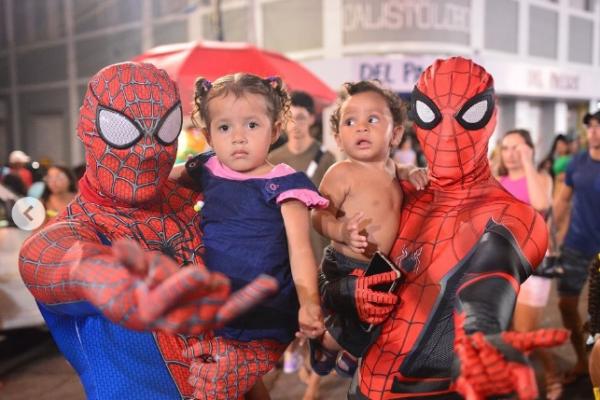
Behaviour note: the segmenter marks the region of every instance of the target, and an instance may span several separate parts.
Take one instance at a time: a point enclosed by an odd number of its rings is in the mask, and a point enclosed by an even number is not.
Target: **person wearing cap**
[[[573,382],[579,377],[587,374],[588,367],[581,320],[578,310],[578,302],[583,287],[587,279],[590,265],[595,256],[600,252],[600,214],[597,209],[600,202],[600,110],[592,114],[586,114],[583,121],[587,128],[588,150],[573,156],[566,169],[565,182],[554,202],[555,219],[559,232],[564,225],[568,225],[567,232],[562,243],[561,256],[565,273],[558,278],[559,306],[564,326],[571,331],[571,341],[577,356],[577,361],[573,369],[565,378],[565,383]]]
[[[31,172],[25,166],[30,162],[30,158],[27,154],[20,150],[15,150],[10,153],[9,157],[9,161],[10,173],[16,175],[20,178],[27,189],[32,185],[33,181],[33,176]]]

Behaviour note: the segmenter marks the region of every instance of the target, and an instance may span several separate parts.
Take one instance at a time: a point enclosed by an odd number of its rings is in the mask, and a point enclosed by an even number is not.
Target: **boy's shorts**
[[[579,296],[587,280],[589,271],[589,267],[592,261],[592,257],[587,256],[577,251],[564,246],[561,250],[561,259],[564,270],[564,274],[558,278],[558,291],[561,296]]]
[[[361,357],[366,348],[370,345],[372,338],[376,336],[379,329],[375,328],[370,332],[366,332],[363,324],[355,317],[343,315],[336,313],[326,309],[325,325],[328,331],[341,347],[356,357]],[[331,280],[346,276],[356,269],[366,271],[369,264],[366,262],[348,257],[340,253],[330,246],[325,249],[323,259],[321,265],[321,270],[326,279]]]

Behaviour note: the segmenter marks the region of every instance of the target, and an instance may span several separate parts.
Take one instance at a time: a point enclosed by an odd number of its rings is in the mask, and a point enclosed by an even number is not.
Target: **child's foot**
[[[311,367],[315,373],[321,376],[325,376],[329,374],[336,364],[337,351],[332,351],[325,348],[319,341],[314,339],[309,339],[310,357],[310,363]]]
[[[563,391],[563,385],[561,381],[561,377],[556,375],[552,376],[546,377],[546,400],[558,400],[561,398]]]
[[[302,398],[302,400],[318,400],[319,398],[319,389],[318,384],[314,387],[307,387],[307,388]]]
[[[309,370],[308,373],[308,377],[306,381],[307,387],[301,400],[319,400],[319,395],[320,377],[314,373]]]
[[[338,375],[342,377],[351,378],[353,377],[357,369],[358,361],[354,356],[345,351],[341,351],[338,356],[335,365],[335,369]]]

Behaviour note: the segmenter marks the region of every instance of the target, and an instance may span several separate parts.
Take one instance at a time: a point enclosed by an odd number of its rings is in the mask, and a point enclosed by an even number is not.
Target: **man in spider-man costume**
[[[503,189],[491,175],[487,157],[487,144],[496,124],[496,109],[492,77],[480,66],[467,59],[452,58],[437,61],[422,74],[412,94],[411,109],[417,136],[429,165],[430,183],[427,189],[418,191],[403,182],[405,197],[398,235],[390,257],[404,272],[404,281],[396,291],[399,301],[381,327],[380,333],[363,356],[359,371],[352,384],[350,399],[453,398],[463,396],[473,399],[516,392],[520,398],[533,399],[537,396],[534,373],[522,353],[539,346],[552,346],[567,339],[566,331],[550,330],[523,334],[507,332],[519,287],[543,258],[547,245],[547,233],[543,218],[530,207],[515,199]],[[379,282],[372,277],[350,277],[325,284],[324,299],[326,305],[355,305],[357,315],[379,315],[389,309],[384,294],[378,294],[371,287]],[[381,281],[387,280],[387,274],[381,274]]]
[[[191,363],[183,354],[201,340],[195,336],[241,313],[240,302],[247,306],[259,298],[251,299],[247,296],[274,290],[275,283],[265,277],[255,281],[236,295],[229,297],[229,281],[221,274],[207,272],[200,258],[202,245],[198,214],[193,208],[199,195],[167,180],[177,154],[176,142],[182,125],[182,111],[177,89],[166,73],[149,64],[123,63],[105,67],[91,79],[81,109],[77,132],[86,149],[86,172],[80,183],[80,193],[60,216],[30,238],[23,246],[20,257],[20,272],[27,286],[34,296],[58,346],[79,374],[88,399],[179,399],[192,397],[194,387],[189,383]]]

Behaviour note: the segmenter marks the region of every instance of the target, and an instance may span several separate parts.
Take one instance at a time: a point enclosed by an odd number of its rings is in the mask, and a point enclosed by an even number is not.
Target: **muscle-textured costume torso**
[[[401,303],[382,327],[381,335],[364,357],[360,375],[360,391],[371,399],[389,399],[418,394],[427,395],[447,392],[451,384],[451,367],[454,356],[454,312],[465,312],[467,317],[466,332],[481,331],[488,333],[497,333],[508,328],[520,283],[531,273],[531,263],[525,255],[528,251],[535,256],[537,262],[545,250],[543,222],[531,209],[517,202],[498,185],[494,178],[489,178],[475,187],[451,193],[438,190],[429,190],[416,194],[405,189],[408,198],[403,211],[399,236],[391,255],[392,259],[406,271],[406,278],[398,293]]]
[[[26,284],[36,299],[51,331],[62,352],[77,371],[89,399],[173,399],[191,397],[193,387],[187,382],[189,361],[183,358],[183,348],[193,338],[156,332],[140,332],[124,328],[147,329],[137,317],[134,298],[124,286],[131,284],[117,267],[109,246],[116,239],[125,237],[134,239],[145,249],[156,250],[175,260],[178,265],[200,264],[201,238],[198,215],[193,209],[197,194],[167,181],[176,153],[176,140],[181,127],[181,109],[175,85],[164,72],[149,65],[127,63],[108,67],[99,72],[90,82],[81,111],[78,133],[86,148],[87,171],[80,184],[81,192],[61,215],[30,239],[23,247],[20,259],[21,273]],[[85,275],[73,276],[72,265],[85,263]],[[94,305],[87,301],[83,293],[92,289],[96,295]],[[191,321],[200,325],[202,320]]]
[[[507,329],[520,285],[543,258],[547,245],[547,234],[543,219],[530,207],[516,200],[502,188],[490,174],[487,158],[487,142],[495,127],[496,113],[491,76],[476,64],[462,58],[453,58],[435,63],[423,73],[413,92],[411,113],[416,125],[416,133],[429,164],[430,184],[426,190],[417,193],[405,184],[405,196],[398,237],[389,257],[406,272],[403,283],[398,289],[399,303],[390,316],[382,325],[380,336],[364,355],[355,384],[355,398],[394,399],[413,397],[429,397],[450,398],[453,394],[452,366],[455,359],[454,346],[456,321],[461,321],[467,334],[477,332],[496,334]]]

